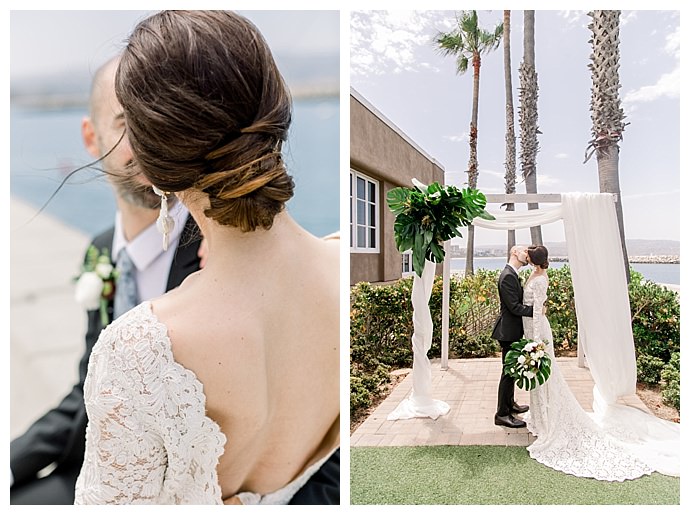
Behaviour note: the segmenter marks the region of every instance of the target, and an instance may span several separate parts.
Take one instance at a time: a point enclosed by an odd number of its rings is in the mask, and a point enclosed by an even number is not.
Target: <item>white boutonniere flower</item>
[[[117,271],[110,260],[108,252],[104,248],[100,253],[92,244],[87,251],[87,256],[80,275],[76,279],[75,300],[85,309],[89,311],[100,309],[102,326],[106,326],[109,322],[107,312],[108,303],[114,296]]]

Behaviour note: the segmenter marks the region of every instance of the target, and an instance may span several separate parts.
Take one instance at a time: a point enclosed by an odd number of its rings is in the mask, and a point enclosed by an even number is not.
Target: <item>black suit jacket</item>
[[[498,280],[498,288],[500,300],[500,315],[496,322],[491,337],[499,341],[512,342],[520,340],[523,335],[522,317],[532,317],[533,313],[533,307],[522,305],[523,295],[523,289],[518,275],[510,265],[507,265],[501,273]]]
[[[90,353],[103,328],[99,310],[88,311],[88,327],[85,339],[86,348],[79,364],[79,381],[57,407],[48,412],[32,424],[24,434],[10,443],[10,465],[16,484],[35,479],[37,472],[52,463],[57,463],[56,473],[73,474],[75,479],[81,468],[84,456],[87,419],[83,395],[83,388]],[[166,291],[178,287],[185,277],[199,269],[199,259],[197,253],[201,239],[196,237],[198,229],[191,215],[187,221],[170,268]],[[99,249],[111,249],[114,233],[114,227],[97,236],[92,243]],[[109,319],[112,320],[113,308],[112,301],[108,308]]]

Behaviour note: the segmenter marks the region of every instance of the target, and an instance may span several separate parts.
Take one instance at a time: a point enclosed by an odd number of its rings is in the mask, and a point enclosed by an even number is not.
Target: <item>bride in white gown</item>
[[[284,208],[295,186],[284,164],[281,149],[289,131],[292,110],[289,92],[259,31],[244,17],[224,11],[163,11],[143,20],[134,30],[121,57],[115,82],[125,129],[120,145],[131,145],[134,172],[141,172],[162,198],[159,226],[165,243],[170,226],[166,213],[168,195],[176,194],[194,217],[208,245],[206,265],[169,293],[131,309],[102,331],[91,356],[84,391],[88,422],[84,463],[76,485],[75,504],[289,504],[311,485],[320,491],[339,487],[339,474],[327,472],[339,467],[339,242],[319,239],[299,226]]]
[[[533,318],[522,318],[525,338],[548,342],[546,349],[552,360],[551,375],[545,383],[530,391],[530,409],[525,418],[528,430],[538,438],[527,449],[531,457],[549,467],[572,475],[610,481],[620,481],[637,478],[656,470],[644,456],[650,454],[650,450],[642,451],[643,445],[633,428],[622,425],[600,425],[593,416],[583,410],[564,379],[554,355],[553,338],[549,322],[544,313],[544,304],[547,298],[548,278],[546,271],[548,267],[548,252],[544,246],[531,246],[528,251],[528,262],[535,267],[524,288],[523,304],[533,306]]]

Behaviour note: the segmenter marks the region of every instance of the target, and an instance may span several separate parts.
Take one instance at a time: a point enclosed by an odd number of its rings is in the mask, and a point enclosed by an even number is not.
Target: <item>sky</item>
[[[106,11],[102,10],[86,11],[11,11],[10,16],[10,34],[11,78],[24,78],[80,68],[87,62],[95,69],[103,62],[123,48],[125,39],[137,23],[155,11]],[[239,11],[257,25],[275,54],[313,55],[339,53],[340,41],[339,32],[332,27],[338,26],[338,11],[283,11],[278,14],[270,11]],[[54,41],[54,46],[46,48],[45,41]],[[318,46],[313,45],[314,37],[320,42]]]
[[[472,104],[472,70],[458,76],[454,58],[441,55],[432,44],[436,33],[450,31],[455,23],[455,11],[352,11],[350,26],[350,86],[445,168],[447,184],[464,185],[469,154],[468,136]],[[626,239],[680,239],[680,15],[678,11],[622,11],[620,34],[620,92],[627,123],[620,146],[619,170]],[[590,96],[591,76],[588,66],[591,53],[589,19],[585,11],[537,11],[535,15],[535,58],[539,89],[539,152],[537,158],[537,177],[539,193],[599,192],[596,157],[583,164],[586,148],[591,138]],[[480,77],[478,120],[478,188],[485,193],[505,193],[505,93],[503,63],[503,45],[483,56]],[[511,54],[516,133],[519,137],[518,110],[518,69],[523,57],[523,11],[514,10],[511,19]],[[475,244],[505,244],[505,232],[476,230]],[[503,19],[503,11],[478,11],[480,26],[491,31]],[[544,242],[564,241],[562,223],[543,226]],[[518,231],[518,241],[529,242],[529,230]],[[517,182],[517,193],[525,193],[524,182]],[[464,240],[454,239],[453,243],[465,246]],[[520,180],[518,138],[518,176]]]

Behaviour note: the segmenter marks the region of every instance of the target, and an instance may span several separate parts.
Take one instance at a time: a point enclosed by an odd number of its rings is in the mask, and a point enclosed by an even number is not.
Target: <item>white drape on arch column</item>
[[[388,416],[387,420],[394,420],[416,418],[430,418],[435,419],[448,413],[450,409],[448,404],[442,401],[433,399],[432,394],[431,365],[427,355],[432,343],[433,326],[429,303],[435,275],[436,264],[426,259],[421,278],[415,274],[413,282],[412,299],[414,332],[412,337],[413,357],[413,369],[412,373],[413,389],[409,398],[403,400]]]

